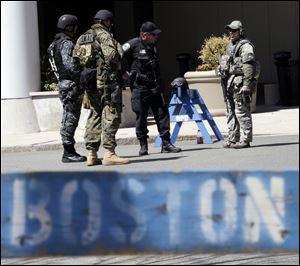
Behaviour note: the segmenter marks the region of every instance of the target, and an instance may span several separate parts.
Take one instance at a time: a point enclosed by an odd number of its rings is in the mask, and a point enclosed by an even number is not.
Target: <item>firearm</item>
[[[222,76],[221,77],[221,85],[223,93],[224,101],[226,101],[227,97],[227,85],[228,79],[226,77]]]
[[[225,102],[227,98],[227,89],[229,74],[229,61],[231,60],[229,56],[227,55],[222,55],[219,60],[219,66],[217,70],[217,74],[221,77],[221,84],[224,98]]]
[[[54,73],[55,77],[57,80],[58,83],[59,81],[59,76],[58,72],[54,59],[54,53],[53,51],[54,47],[54,43],[52,43],[48,49],[49,56],[48,60],[49,58],[49,62]]]

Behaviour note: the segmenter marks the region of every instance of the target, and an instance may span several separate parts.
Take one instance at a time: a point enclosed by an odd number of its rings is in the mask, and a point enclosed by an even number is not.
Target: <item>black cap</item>
[[[148,21],[143,24],[142,25],[140,29],[141,32],[146,32],[151,33],[157,35],[161,33],[162,31],[159,29],[158,29],[156,25],[152,22],[151,22]]]

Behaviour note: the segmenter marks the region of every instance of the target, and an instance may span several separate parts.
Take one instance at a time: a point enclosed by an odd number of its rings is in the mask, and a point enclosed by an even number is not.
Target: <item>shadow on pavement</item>
[[[299,144],[299,142],[290,142],[288,143],[281,143],[265,144],[255,145],[251,145],[251,148],[262,147],[268,147],[277,146],[281,146],[292,145]]]
[[[142,157],[146,159],[138,160],[130,160],[130,163],[141,163],[145,162],[158,161],[164,161],[173,160],[180,159],[188,156],[169,157],[165,158],[159,158],[147,159],[146,160],[147,156],[144,156]]]
[[[299,106],[290,106],[274,105],[257,105],[256,108],[255,114],[256,113],[272,112],[286,109],[292,109],[299,108]]]

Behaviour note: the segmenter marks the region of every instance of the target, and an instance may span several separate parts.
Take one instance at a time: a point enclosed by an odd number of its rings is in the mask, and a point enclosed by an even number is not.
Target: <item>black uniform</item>
[[[130,69],[130,85],[132,92],[132,97],[131,101],[132,105],[132,109],[136,114],[136,133],[137,137],[141,142],[146,141],[148,137],[147,120],[149,107],[151,107],[157,126],[161,139],[170,142],[170,121],[168,109],[163,100],[161,82],[160,71],[156,46],[147,44],[140,38],[134,38],[125,43],[123,47]]]
[[[63,105],[63,114],[60,132],[65,151],[63,160],[65,162],[82,160],[84,159],[78,159],[79,154],[76,153],[74,147],[75,141],[74,136],[80,117],[83,94],[79,87],[80,73],[80,69],[74,62],[72,56],[74,45],[73,39],[64,33],[57,33],[53,42],[48,49],[48,51],[51,55],[51,50],[53,51],[54,59],[59,78],[59,97]]]

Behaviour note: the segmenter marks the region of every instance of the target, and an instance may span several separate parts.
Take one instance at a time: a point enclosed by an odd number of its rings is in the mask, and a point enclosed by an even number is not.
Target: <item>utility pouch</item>
[[[80,86],[83,91],[90,90],[96,90],[97,86],[96,77],[97,72],[96,69],[92,68],[83,68],[85,69],[81,72],[80,81]]]

